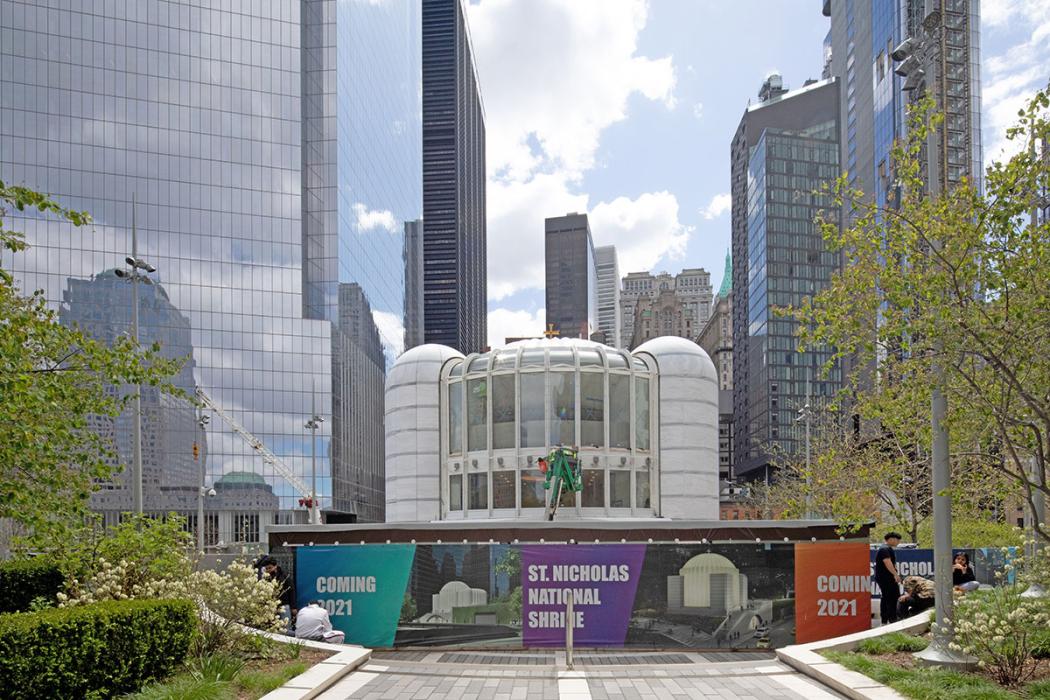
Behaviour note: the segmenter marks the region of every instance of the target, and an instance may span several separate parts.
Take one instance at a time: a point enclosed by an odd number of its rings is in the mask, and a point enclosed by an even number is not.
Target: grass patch
[[[190,661],[181,672],[166,679],[162,682],[151,683],[137,693],[125,696],[125,700],[226,700],[257,699],[281,686],[292,678],[306,671],[315,661],[295,658],[260,660],[247,664],[235,655],[218,654]],[[293,656],[299,656],[297,648]]]
[[[928,644],[927,640],[901,632],[895,632],[862,641],[857,648],[859,652],[871,655],[882,655],[897,652],[913,652],[925,649]]]
[[[235,682],[238,688],[254,697],[260,697],[279,687],[294,677],[308,670],[308,664],[302,661],[291,661],[276,669],[248,671],[241,673]]]
[[[823,654],[831,660],[849,669],[863,674],[897,691],[906,697],[918,700],[958,700],[963,697],[969,700],[1017,700],[1020,696],[1002,688],[993,682],[972,674],[926,668],[906,668],[863,655],[842,652],[828,651]]]
[[[232,696],[231,682],[212,679],[204,679],[187,672],[172,677],[163,682],[153,683],[146,686],[140,692],[126,696],[127,700],[229,700]]]

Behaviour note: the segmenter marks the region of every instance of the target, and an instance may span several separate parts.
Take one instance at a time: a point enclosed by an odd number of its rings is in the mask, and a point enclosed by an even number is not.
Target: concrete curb
[[[371,656],[371,650],[359,647],[352,647],[302,640],[297,640],[308,648],[336,650],[340,652],[313,666],[303,673],[293,678],[280,687],[263,696],[262,700],[309,700],[318,696],[330,688],[337,682],[357,668],[368,662]]]
[[[904,696],[864,675],[850,670],[825,658],[820,652],[831,650],[850,651],[857,648],[862,641],[894,632],[902,632],[916,634],[925,632],[930,626],[930,612],[926,611],[910,618],[891,624],[853,634],[806,644],[788,646],[776,651],[778,659],[801,673],[814,679],[854,700],[903,700]]]

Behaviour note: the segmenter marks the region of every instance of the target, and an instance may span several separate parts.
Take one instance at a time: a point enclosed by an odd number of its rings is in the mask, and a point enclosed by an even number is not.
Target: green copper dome
[[[727,249],[723,279],[718,294],[719,298],[727,298],[732,290],[732,272],[731,253]]]
[[[215,486],[245,486],[254,485],[267,486],[266,481],[262,476],[254,472],[240,471],[232,471],[225,474],[215,482]]]

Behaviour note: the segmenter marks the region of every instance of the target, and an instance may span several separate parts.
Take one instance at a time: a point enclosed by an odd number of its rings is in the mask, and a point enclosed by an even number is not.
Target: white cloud
[[[675,70],[671,56],[654,58],[637,55],[638,36],[648,20],[646,0],[486,0],[469,5],[470,27],[486,110],[486,156],[489,170],[488,199],[489,298],[496,301],[523,289],[544,287],[543,219],[573,211],[587,212],[591,197],[579,190],[582,176],[594,167],[603,129],[627,118],[628,99],[637,93],[670,109],[675,107]],[[614,242],[592,223],[596,241]],[[642,196],[632,202],[632,207],[653,205]],[[666,192],[654,196],[666,207]],[[627,207],[617,199],[619,210]],[[638,211],[638,221],[647,218]]]
[[[626,118],[627,99],[635,92],[673,108],[675,75],[671,57],[653,58],[636,55],[638,35],[647,22],[647,3],[643,0],[527,0],[487,0],[468,6],[471,31],[486,108],[487,156],[491,173],[524,179],[542,165],[562,169],[575,176],[592,167],[602,129]],[[530,138],[541,147],[539,153],[529,146]]]
[[[718,218],[730,211],[732,202],[730,193],[721,193],[713,196],[707,207],[700,211],[701,215],[706,219],[710,220]]]
[[[372,310],[373,320],[379,332],[381,340],[388,354],[392,355],[394,360],[404,352],[404,327],[402,319],[399,315],[384,311]]]
[[[488,344],[493,348],[500,347],[506,344],[505,339],[509,337],[537,337],[544,331],[545,317],[545,309],[540,309],[534,313],[526,310],[513,310],[505,308],[498,308],[488,311]]]
[[[679,258],[684,254],[692,227],[685,226],[679,220],[679,207],[676,196],[668,192],[662,191],[654,193],[646,193],[633,200],[626,197],[620,197],[608,203],[600,203],[592,209],[589,220],[596,245],[616,245],[621,273],[649,270],[662,258]]]
[[[491,180],[487,192],[489,211],[489,273],[488,294],[490,299],[499,300],[521,289],[544,287],[544,218],[572,212],[583,212],[587,210],[587,196],[570,192],[566,177],[562,174],[541,174],[526,182]]]
[[[357,202],[352,205],[352,209],[354,213],[358,232],[368,231],[374,229],[383,229],[391,233],[398,233],[397,221],[391,211],[387,210],[371,210],[363,203]]]
[[[1018,28],[1025,28],[1026,39],[1009,47],[1004,53],[993,55],[985,54],[981,74],[983,111],[984,159],[986,164],[1011,155],[1021,144],[1005,140],[1005,130],[1016,122],[1018,112],[1039,89],[1046,87],[1050,69],[1050,0],[986,0],[982,5],[982,22],[992,31],[1014,31]]]
[[[702,102],[697,102],[693,107],[693,114],[695,118],[699,120],[703,118],[704,110],[704,106]]]

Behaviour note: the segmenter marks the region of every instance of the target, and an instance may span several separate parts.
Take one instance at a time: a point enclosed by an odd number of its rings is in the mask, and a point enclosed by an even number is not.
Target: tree
[[[1050,163],[1045,154],[1050,137],[1050,100],[1044,90],[1034,96],[1006,137],[1021,146],[1015,155],[987,169],[984,194],[970,181],[930,198],[924,189],[922,161],[928,134],[942,135],[942,117],[932,111],[932,99],[924,98],[910,115],[907,140],[894,146],[892,157],[901,195],[891,206],[878,207],[839,180],[835,187],[836,205],[852,207],[858,216],[845,228],[832,219],[821,223],[826,245],[842,254],[845,263],[827,288],[791,311],[801,322],[801,346],[825,344],[836,348],[836,359],[852,358],[855,370],[851,379],[856,398],[853,410],[887,434],[906,435],[924,453],[929,442],[929,418],[913,423],[916,410],[927,416],[936,365],[942,366],[955,478],[1005,480],[1031,506],[1037,494],[1047,495],[1046,461],[1050,448],[1050,221],[1032,214],[1050,190]],[[1037,528],[1041,537],[1050,538],[1045,527]]]
[[[112,478],[115,449],[91,428],[92,416],[117,417],[130,396],[118,388],[142,383],[177,392],[166,380],[178,371],[182,362],[161,358],[158,345],[142,349],[129,338],[122,338],[109,348],[76,329],[61,325],[54,310],[49,309],[41,290],[23,296],[10,272],[0,268],[0,403],[0,517],[10,518],[30,532],[37,546],[62,541],[63,534],[83,523],[89,496],[99,482]],[[91,223],[89,214],[65,208],[41,193],[0,182],[0,245],[12,256],[27,248],[23,235],[3,225],[9,208],[61,218],[78,227]]]

